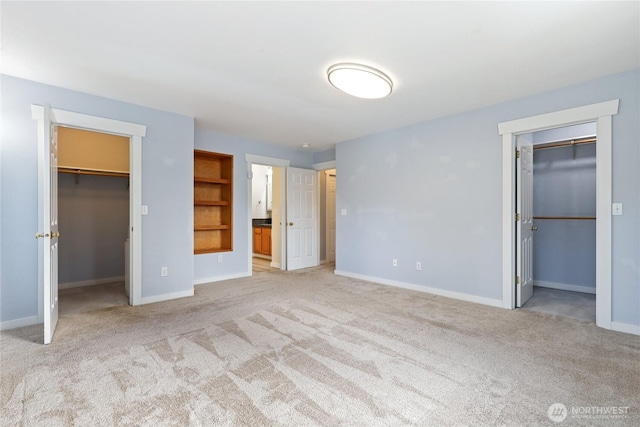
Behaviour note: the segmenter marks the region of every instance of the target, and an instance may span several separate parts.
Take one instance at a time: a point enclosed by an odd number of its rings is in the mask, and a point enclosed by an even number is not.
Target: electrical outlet
[[[161,270],[161,276],[163,277],[168,276],[168,268],[166,267],[162,267]]]
[[[218,263],[221,263],[222,261],[222,255],[218,255],[217,259]]]
[[[397,259],[393,259],[392,261],[392,265],[393,267],[397,267],[398,263]]]
[[[148,206],[146,205],[142,205],[141,208],[141,214],[144,215],[148,215]]]
[[[347,209],[341,209],[341,214],[342,216],[346,216],[347,214]]]
[[[416,262],[416,270],[420,271],[422,269],[421,262]]]

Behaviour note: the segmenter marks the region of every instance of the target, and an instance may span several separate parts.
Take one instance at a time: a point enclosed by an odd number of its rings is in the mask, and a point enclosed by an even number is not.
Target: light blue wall
[[[348,215],[337,217],[337,270],[449,290],[495,299],[501,299],[501,266],[502,142],[496,131],[499,122],[617,98],[621,99],[619,114],[613,117],[613,201],[624,203],[624,216],[613,217],[613,321],[640,326],[640,167],[639,120],[640,69],[557,90],[336,145],[336,156],[340,179],[337,189],[337,209],[348,209]],[[310,167],[312,163],[331,160],[328,155],[296,151],[213,132],[195,132],[195,148],[234,154],[234,252],[224,253],[221,265],[212,254],[193,256],[193,161],[194,135],[193,118],[160,111],[1,75],[1,167],[0,322],[37,315],[37,242],[32,237],[37,228],[37,132],[29,105],[49,103],[56,108],[148,125],[147,137],[143,138],[143,204],[149,205],[149,215],[143,218],[143,298],[190,290],[195,280],[247,273],[249,222],[247,200],[248,179],[244,153],[289,159],[295,167]],[[169,277],[160,278],[160,266],[169,267]],[[422,261],[423,271],[415,271],[415,261]],[[392,257],[400,260],[398,268],[391,267]]]
[[[337,149],[334,148],[327,150],[321,152],[313,153],[313,163],[321,163],[330,161],[334,161],[336,158],[336,150]]]
[[[292,150],[217,132],[196,130],[194,147],[198,149],[234,155],[233,252],[194,255],[194,280],[198,283],[215,280],[227,276],[235,276],[249,273],[248,269],[250,220],[248,202],[248,191],[249,185],[247,164],[245,160],[245,154],[250,154],[281,159],[290,160],[292,167],[311,168],[313,161],[313,153]],[[222,255],[223,262],[217,263],[218,255]]]
[[[142,218],[142,298],[191,290],[193,282],[193,154],[194,118],[125,103],[2,75],[0,79],[2,104],[0,117],[2,124],[1,188],[2,208],[0,225],[2,237],[1,247],[2,263],[0,290],[0,321],[11,320],[38,316],[38,266],[37,241],[32,237],[38,229],[37,211],[38,184],[37,129],[36,122],[31,117],[31,105],[48,103],[54,108],[147,125],[147,134],[142,143],[142,202],[149,206],[149,215]],[[161,265],[170,269],[168,277],[160,277]]]
[[[564,147],[534,151],[533,198],[534,216],[596,217],[596,144],[575,146],[575,159],[572,147]],[[595,288],[596,234],[596,222],[592,220],[535,220],[538,230],[534,236],[534,279],[555,284],[572,285]]]
[[[338,144],[336,148],[336,161],[340,179],[337,189],[337,209],[347,209],[347,216],[337,216],[337,270],[349,273],[437,288],[498,300],[502,298],[502,224],[502,140],[497,131],[497,123],[613,99],[620,99],[619,114],[613,117],[613,201],[624,202],[624,216],[613,217],[612,314],[613,322],[640,325],[640,169],[639,118],[640,70],[634,70],[557,90]],[[422,261],[422,271],[415,271],[415,261]],[[397,268],[392,267],[391,258],[400,260]]]
[[[129,179],[124,177],[81,175],[77,177],[73,174],[58,173],[58,216],[60,229],[64,231],[64,238],[59,239],[58,279],[60,284],[124,276],[124,243],[129,234]]]

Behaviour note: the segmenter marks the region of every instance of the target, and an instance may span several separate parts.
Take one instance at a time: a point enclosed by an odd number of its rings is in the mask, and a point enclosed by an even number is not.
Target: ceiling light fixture
[[[371,99],[383,98],[387,96],[391,93],[393,86],[392,80],[384,73],[374,68],[359,64],[349,63],[339,63],[330,67],[327,72],[329,82],[338,89],[350,95],[362,98]]]

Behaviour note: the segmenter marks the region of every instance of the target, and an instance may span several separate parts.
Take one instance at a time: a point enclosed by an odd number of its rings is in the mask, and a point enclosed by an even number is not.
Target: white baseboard
[[[534,286],[546,288],[578,292],[590,294],[596,294],[596,288],[592,287],[560,283],[534,280]]]
[[[270,265],[272,268],[276,268],[280,269],[282,264],[278,263],[272,261]]]
[[[243,272],[239,273],[221,276],[211,277],[212,278],[199,279],[194,282],[194,285],[199,285],[228,280],[239,278],[247,277],[251,276],[251,272]]]
[[[616,322],[611,322],[611,330],[636,335],[640,335],[640,325],[633,325],[624,323]]]
[[[502,308],[503,306],[501,299],[494,299],[467,294],[414,284],[386,279],[362,275],[338,270],[334,270],[334,274],[368,281],[381,284],[418,291],[470,302]]]
[[[185,297],[189,297],[194,295],[193,289],[186,291],[169,293],[155,296],[147,297],[143,297],[140,304],[147,304],[176,299]]]
[[[94,279],[90,280],[73,282],[61,283],[58,286],[59,289],[65,289],[81,287],[97,285],[109,283],[120,282],[124,282],[125,278],[124,276],[116,276],[118,277],[113,277],[98,279]]]
[[[39,324],[37,315],[28,317],[11,320],[0,322],[0,331],[8,330],[30,325]]]

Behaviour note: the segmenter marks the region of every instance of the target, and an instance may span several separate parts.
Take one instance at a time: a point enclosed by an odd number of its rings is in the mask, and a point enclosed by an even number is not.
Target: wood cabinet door
[[[262,232],[261,234],[262,229],[258,227],[254,227],[253,230],[253,253],[260,254],[262,253]]]
[[[262,231],[262,254],[270,256],[271,254],[271,229],[269,228],[264,228]]]

